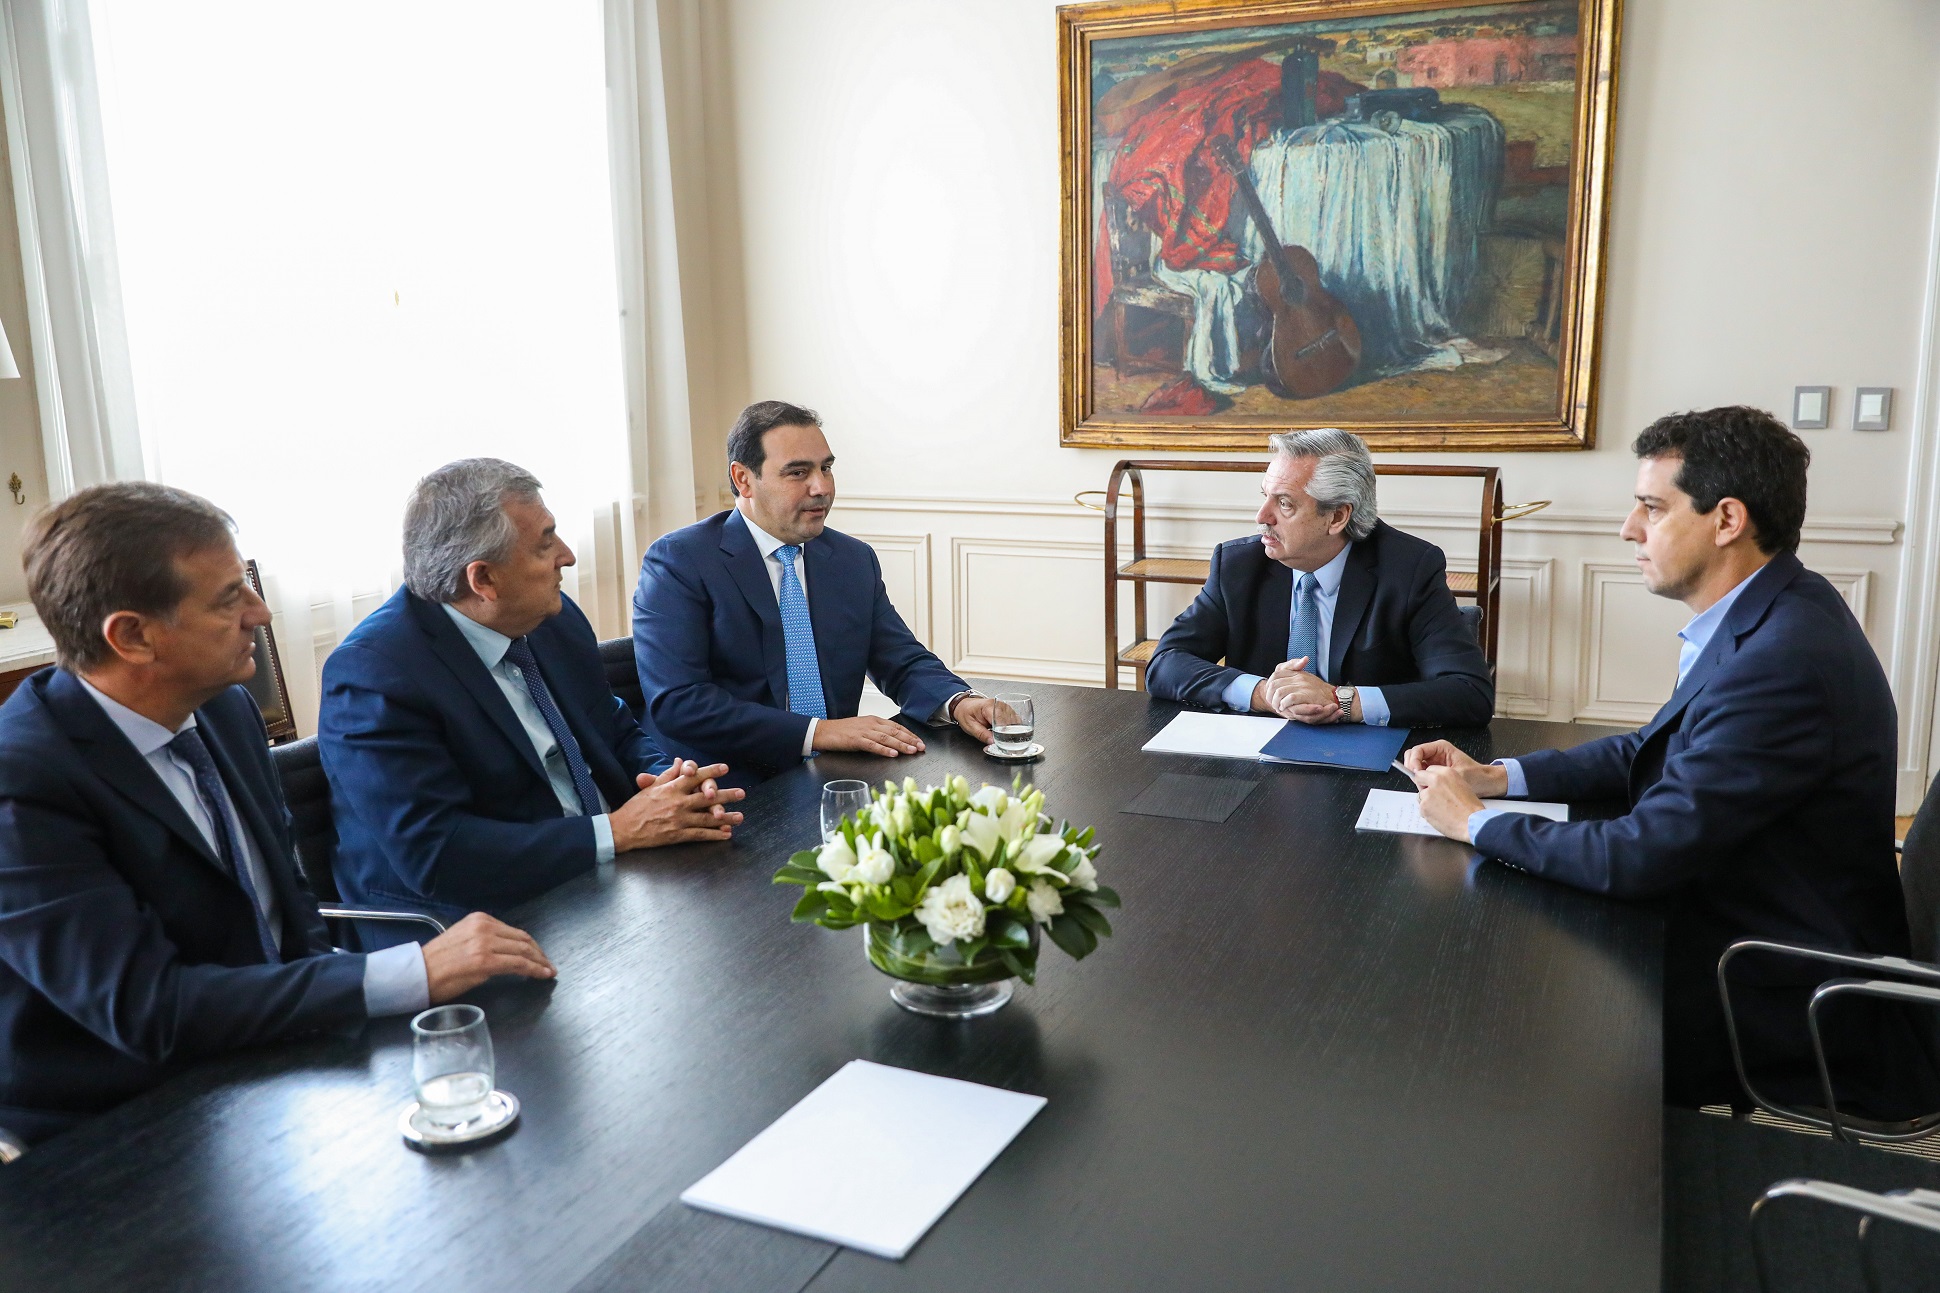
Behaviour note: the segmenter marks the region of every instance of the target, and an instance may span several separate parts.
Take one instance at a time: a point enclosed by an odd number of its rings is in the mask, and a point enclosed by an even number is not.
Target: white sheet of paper
[[[1371,788],[1355,829],[1440,837],[1440,833],[1420,815],[1418,793]],[[1559,821],[1568,821],[1568,806],[1562,803],[1497,799],[1481,801],[1485,808],[1527,813]]]
[[[721,1165],[679,1196],[688,1205],[811,1236],[888,1258],[901,1259],[1047,1102],[1044,1098],[857,1060],[845,1065]]]
[[[1145,752],[1174,753],[1248,759],[1257,759],[1262,748],[1289,720],[1273,716],[1251,716],[1186,710],[1177,714],[1165,728],[1142,747]]]

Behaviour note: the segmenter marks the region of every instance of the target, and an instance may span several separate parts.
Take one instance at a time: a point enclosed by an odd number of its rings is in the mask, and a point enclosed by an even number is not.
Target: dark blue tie
[[[235,835],[219,771],[197,728],[191,727],[179,733],[166,748],[190,766],[199,798],[212,824],[221,863],[239,883],[249,902],[266,962],[277,965],[281,959],[248,865],[244,848]]]
[[[510,643],[506,655],[518,669],[528,692],[544,718],[564,758],[583,812],[588,817],[599,816],[603,811],[598,792],[579,746],[544,683],[528,640],[522,636]]]
[[[1318,608],[1316,592],[1318,581],[1313,573],[1300,573],[1296,584],[1288,645],[1288,660],[1307,658],[1306,671],[1318,677],[1324,677],[1324,663],[1316,659],[1318,651]]]
[[[781,564],[781,579],[778,594],[778,605],[784,630],[789,707],[792,712],[820,719],[828,717],[810,612],[795,563],[802,550],[800,544],[777,547],[775,554]]]

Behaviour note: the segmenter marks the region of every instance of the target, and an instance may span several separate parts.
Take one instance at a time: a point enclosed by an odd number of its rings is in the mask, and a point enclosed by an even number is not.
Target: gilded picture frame
[[[1593,447],[1621,0],[1120,0],[1059,8],[1061,159],[1061,444],[1077,447],[1259,452],[1273,431],[1325,425],[1355,430],[1377,450],[1573,450]]]

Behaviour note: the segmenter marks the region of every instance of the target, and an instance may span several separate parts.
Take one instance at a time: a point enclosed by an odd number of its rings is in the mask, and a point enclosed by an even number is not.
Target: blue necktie
[[[218,768],[196,728],[190,727],[179,733],[166,747],[190,766],[199,798],[213,826],[219,860],[240,885],[251,907],[266,963],[279,964],[282,960],[271,931],[240,841],[235,836]]]
[[[784,633],[790,711],[820,719],[828,717],[809,609],[795,566],[802,549],[799,544],[777,547],[775,554],[781,563],[781,579],[778,600]]]
[[[528,692],[544,718],[565,761],[584,816],[595,817],[603,812],[598,792],[579,746],[544,683],[528,640],[522,636],[512,641],[505,654],[518,669]]]
[[[1296,582],[1293,608],[1286,658],[1292,660],[1304,657],[1308,660],[1306,670],[1318,677],[1324,677],[1324,663],[1316,659],[1318,651],[1318,630],[1317,578],[1311,573],[1302,573]]]

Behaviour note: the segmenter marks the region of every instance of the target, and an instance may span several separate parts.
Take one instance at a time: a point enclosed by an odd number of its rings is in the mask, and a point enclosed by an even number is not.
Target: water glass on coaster
[[[997,758],[1018,761],[1034,758],[1043,752],[1043,747],[1034,742],[1034,706],[1031,696],[1019,693],[1001,693],[992,697],[992,744],[985,748],[985,753]]]
[[[413,1072],[417,1101],[406,1109],[399,1126],[405,1138],[420,1147],[460,1144],[490,1136],[510,1125],[518,1112],[517,1098],[495,1089],[495,1059],[484,1010],[472,1004],[452,1004],[424,1010],[412,1020]]]
[[[845,815],[860,813],[870,802],[870,784],[861,780],[845,779],[831,781],[824,784],[821,797],[820,814],[822,838],[825,843],[834,837]]]

